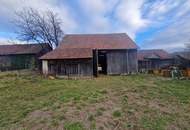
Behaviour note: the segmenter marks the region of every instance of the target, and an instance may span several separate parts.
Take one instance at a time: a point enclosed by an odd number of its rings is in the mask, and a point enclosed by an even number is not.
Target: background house
[[[43,73],[47,75],[47,74],[60,75],[73,76],[71,75],[78,76],[90,76],[95,75],[96,77],[99,73],[106,74],[125,74],[130,73],[137,72],[137,45],[124,33],[119,34],[86,34],[66,35],[63,40],[61,44],[54,50],[41,57],[43,61]]]
[[[139,71],[146,70],[150,70],[159,69],[165,67],[166,67],[173,64],[174,60],[173,59],[170,55],[170,54],[163,50],[159,49],[155,49],[153,50],[139,50],[138,53],[138,67]]]
[[[50,51],[51,49],[48,44],[16,44],[12,45],[0,45],[0,71],[11,70],[24,69],[40,67],[41,65],[40,60],[37,58],[39,57],[46,53]]]

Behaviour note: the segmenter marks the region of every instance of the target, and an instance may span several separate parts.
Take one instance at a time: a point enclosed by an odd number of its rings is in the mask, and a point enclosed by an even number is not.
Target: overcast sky
[[[190,43],[190,0],[0,0],[0,42],[1,44],[10,39],[15,41],[15,31],[14,26],[10,23],[15,17],[14,12],[22,9],[28,7],[32,7],[37,9],[41,11],[51,10],[59,14],[63,22],[62,27],[65,33],[115,33],[124,32],[128,34],[138,45],[140,47],[144,49],[151,48],[158,48],[165,49],[170,51],[184,48],[184,44]]]

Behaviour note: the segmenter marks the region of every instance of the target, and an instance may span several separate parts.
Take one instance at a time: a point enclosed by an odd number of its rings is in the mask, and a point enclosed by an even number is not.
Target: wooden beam
[[[93,75],[96,77],[98,77],[98,51],[99,50],[95,49],[93,51]]]

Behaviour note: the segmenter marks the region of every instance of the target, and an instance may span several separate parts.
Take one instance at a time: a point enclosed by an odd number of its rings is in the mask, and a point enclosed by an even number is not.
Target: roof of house
[[[169,54],[169,53],[161,49],[154,49],[150,50],[139,50],[138,53],[138,60],[153,59],[171,59],[172,58]]]
[[[42,59],[46,60],[51,59],[73,59],[80,58],[78,59],[83,58],[92,58],[92,49],[86,48],[76,48],[60,49],[58,48],[46,54],[39,58]]]
[[[127,34],[123,33],[116,33],[114,34],[74,34],[66,35],[60,45],[60,48],[83,48],[100,49],[136,49],[137,47],[137,46],[134,42]]]
[[[0,55],[8,55],[23,54],[35,54],[40,52],[43,48],[48,47],[50,46],[47,44],[14,44],[12,45],[0,45]]]
[[[92,57],[92,50],[95,49],[107,49],[105,50],[112,49],[137,49],[137,45],[129,38],[127,34],[123,33],[119,33],[117,34],[72,34],[66,35],[60,45],[56,49],[49,53],[48,53],[40,58],[43,59],[64,59],[83,58],[87,58]]]

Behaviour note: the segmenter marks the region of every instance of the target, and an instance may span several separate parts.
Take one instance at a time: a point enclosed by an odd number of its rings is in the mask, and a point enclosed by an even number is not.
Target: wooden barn
[[[13,70],[21,69],[36,68],[41,66],[40,63],[41,62],[38,58],[44,54],[52,50],[48,44],[15,44],[13,45],[0,45],[0,71]]]
[[[46,75],[50,74],[50,75],[73,76],[98,76],[98,74],[107,74],[109,75],[134,73],[137,72],[138,67],[137,64],[137,47],[135,43],[129,38],[127,34],[123,33],[117,34],[76,34],[66,35],[63,40],[61,44],[54,50],[41,57],[43,64],[43,73]]]
[[[174,61],[172,57],[171,58],[170,54],[163,50],[159,49],[154,49],[150,50],[139,50],[138,53],[138,68],[139,72],[144,71],[152,70],[157,69],[159,69],[172,65]]]

